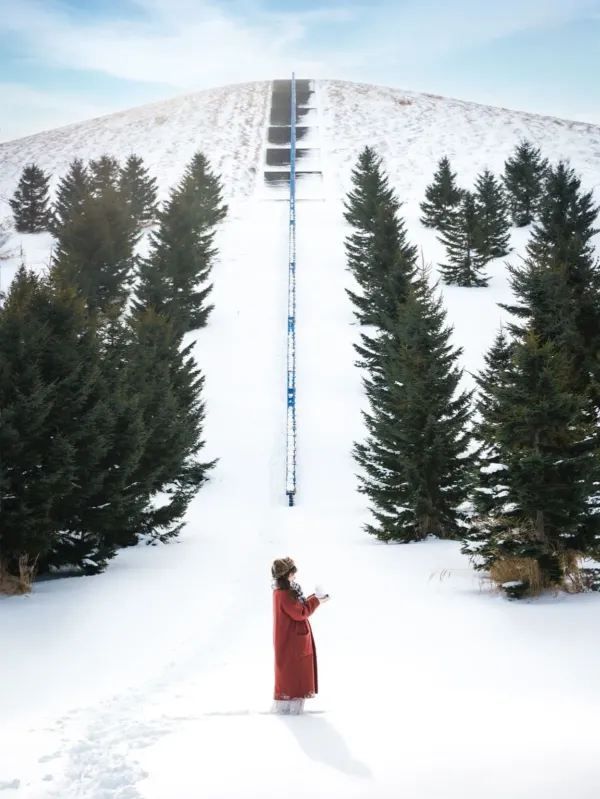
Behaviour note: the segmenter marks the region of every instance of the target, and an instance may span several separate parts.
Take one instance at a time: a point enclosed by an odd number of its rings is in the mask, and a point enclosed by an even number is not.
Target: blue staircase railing
[[[296,422],[296,152],[296,86],[294,73],[292,73],[291,86],[290,121],[290,181],[289,204],[289,250],[287,352],[287,435],[286,458],[286,490],[289,506],[293,506],[296,492],[296,437],[297,433]]]

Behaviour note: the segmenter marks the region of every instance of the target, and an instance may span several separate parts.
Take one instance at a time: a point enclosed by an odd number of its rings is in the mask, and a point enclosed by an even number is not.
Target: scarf
[[[301,586],[297,582],[290,580],[290,589],[298,601],[299,601],[304,605],[306,601],[306,598],[303,593]],[[277,580],[272,580],[272,588],[274,589],[278,588]]]
[[[298,600],[304,605],[306,601],[306,598],[303,593],[301,586],[295,581],[290,581],[290,588],[295,595]]]

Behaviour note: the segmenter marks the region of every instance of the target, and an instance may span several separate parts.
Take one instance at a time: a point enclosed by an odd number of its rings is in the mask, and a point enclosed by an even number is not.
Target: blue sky
[[[301,76],[348,79],[446,95],[479,102],[600,123],[600,0],[505,0],[497,4],[475,0],[235,0],[0,0],[0,141],[182,93],[227,83],[286,76],[293,68]]]

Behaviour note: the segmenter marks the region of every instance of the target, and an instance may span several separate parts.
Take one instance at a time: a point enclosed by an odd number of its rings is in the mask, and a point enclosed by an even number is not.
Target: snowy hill
[[[585,174],[588,184],[600,189],[600,126],[557,119],[400,90],[350,82],[321,80],[314,83],[319,100],[320,140],[332,184],[339,193],[347,189],[349,171],[358,151],[368,142],[385,158],[394,185],[408,202],[419,200],[441,154],[447,153],[466,182],[471,182],[483,165],[499,172],[508,153],[522,137],[537,143],[551,160],[568,157],[575,169]],[[94,158],[106,152],[123,157],[134,150],[145,159],[165,189],[177,179],[184,164],[196,149],[202,149],[223,177],[229,195],[249,195],[258,177],[270,99],[270,83],[264,81],[213,89],[160,102],[0,144],[0,197],[4,199],[12,194],[24,163],[34,161],[57,177],[64,172],[73,157]]]
[[[367,518],[365,499],[357,494],[351,445],[362,436],[362,389],[352,344],[357,333],[346,291],[341,202],[357,152],[367,143],[380,150],[405,210],[410,236],[432,264],[441,256],[438,242],[417,221],[417,207],[439,157],[447,154],[465,187],[485,165],[498,171],[519,138],[529,137],[552,160],[568,157],[586,185],[600,193],[600,128],[402,91],[335,81],[316,81],[310,127],[323,176],[320,198],[298,207],[298,505],[288,509],[284,491],[287,208],[263,183],[270,96],[268,81],[210,90],[0,145],[0,197],[11,196],[23,165],[32,159],[58,177],[73,157],[142,155],[165,191],[178,178],[194,150],[203,149],[223,176],[231,211],[219,234],[220,257],[214,273],[214,314],[197,338],[196,357],[206,376],[206,456],[220,458],[213,476],[191,507],[187,526],[177,544],[124,551],[101,576],[39,583],[30,597],[0,599],[0,796],[4,799],[120,799],[296,797],[459,799],[557,799],[569,793],[592,799],[600,786],[594,718],[600,709],[600,648],[594,635],[600,606],[599,595],[559,596],[514,605],[489,592],[451,541],[389,547],[371,540],[360,528]],[[304,588],[323,583],[334,598],[314,615],[321,693],[309,708],[324,712],[288,719],[268,715],[272,682],[270,560],[281,555],[295,556]],[[508,295],[504,264],[496,262],[489,289],[444,289],[444,297],[466,369],[476,370],[501,318],[496,303]],[[27,262],[41,267],[49,256],[50,236],[14,236],[9,246],[22,248]],[[513,236],[515,259],[526,241],[526,230]],[[2,267],[4,285],[20,259]]]

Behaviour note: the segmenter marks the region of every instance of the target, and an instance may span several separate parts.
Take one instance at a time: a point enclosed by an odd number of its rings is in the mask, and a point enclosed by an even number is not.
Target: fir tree
[[[528,253],[532,257],[552,257],[556,260],[566,264],[573,263],[575,268],[584,266],[588,268],[593,261],[594,250],[591,240],[599,231],[595,226],[599,208],[593,203],[593,191],[582,192],[580,177],[562,160],[556,167],[548,170],[544,195],[539,204],[537,221],[534,225]]]
[[[36,313],[47,336],[37,350],[37,362],[42,378],[54,386],[52,408],[47,423],[50,431],[59,431],[69,454],[69,482],[54,493],[56,501],[51,508],[52,546],[40,559],[41,570],[68,565],[90,574],[101,571],[119,548],[136,542],[146,515],[150,492],[137,469],[141,460],[149,431],[143,418],[140,396],[144,388],[132,378],[133,363],[139,354],[127,327],[114,316],[99,324],[97,318],[89,314],[83,301],[72,288],[50,283],[49,302]],[[145,377],[148,384],[153,378],[148,373]]]
[[[355,458],[362,468],[361,491],[369,496],[375,523],[367,526],[367,531],[382,540],[412,541],[422,539],[431,534],[450,538],[457,534],[462,521],[461,506],[468,497],[470,460],[467,455],[470,394],[459,391],[461,372],[456,363],[460,353],[450,345],[451,329],[447,327],[441,300],[435,297],[424,273],[415,280],[410,292],[388,324],[388,329],[379,335],[379,369],[375,379],[364,380],[370,409],[364,416],[368,433],[366,443],[354,445]]]
[[[487,261],[480,253],[481,232],[474,196],[469,192],[464,192],[460,203],[457,208],[448,213],[443,226],[444,230],[439,239],[445,246],[447,253],[448,263],[439,266],[444,280],[448,284],[453,284],[463,287],[479,287],[487,285],[487,277],[480,272]]]
[[[135,265],[134,249],[136,238],[127,209],[119,192],[107,185],[100,194],[88,195],[82,200],[78,209],[60,229],[52,268],[55,279],[75,287],[77,291],[86,301],[90,310],[107,312],[113,306],[121,307],[126,300]]]
[[[508,206],[501,184],[489,170],[485,170],[482,174],[478,176],[475,188],[475,206],[479,232],[477,250],[483,264],[489,260],[507,255],[509,250],[510,234],[510,225],[508,215]]]
[[[381,160],[371,148],[366,147],[361,153],[352,175],[353,187],[345,203],[345,219],[354,229],[346,241],[347,264],[360,288],[360,294],[351,290],[346,290],[355,307],[355,314],[360,324],[380,324],[382,316],[391,314],[397,300],[405,294],[415,269],[416,257],[416,248],[408,242],[404,221],[399,216],[400,205],[383,170]]]
[[[353,232],[345,241],[348,267],[361,288],[369,284],[370,272],[368,265],[369,248],[378,215],[381,221],[381,208],[387,208],[391,214],[398,210],[398,202],[389,186],[389,181],[383,170],[381,159],[372,148],[366,146],[359,155],[357,163],[352,172],[352,188],[346,199],[344,217],[347,223],[352,226]]]
[[[71,289],[56,289],[47,282],[41,282],[22,269],[12,287],[1,319],[3,360],[12,388],[3,385],[3,403],[7,408],[0,435],[3,439],[2,482],[8,489],[4,498],[2,518],[15,528],[3,534],[4,557],[14,560],[20,553],[39,560],[40,570],[67,564],[81,566],[95,558],[99,569],[111,553],[105,551],[90,522],[95,511],[90,499],[104,478],[100,462],[106,447],[106,435],[111,422],[99,369],[99,352],[94,331],[90,325],[83,303]],[[14,525],[20,517],[22,530]]]
[[[348,241],[347,247],[349,266],[354,275],[360,274],[363,252],[368,243],[369,236],[372,231],[378,211],[383,204],[396,212],[399,208],[399,203],[393,191],[390,187],[388,178],[383,169],[382,161],[373,148],[366,146],[359,155],[356,165],[352,171],[352,188],[345,202],[344,217],[347,223],[357,230],[357,236]]]
[[[499,433],[497,429],[497,406],[496,393],[499,387],[504,386],[510,377],[512,346],[504,330],[500,329],[490,349],[484,358],[485,368],[475,377],[478,389],[476,406],[477,418],[473,434],[475,439],[481,443],[477,455],[476,463],[478,472],[478,479],[475,487],[474,504],[478,514],[485,515],[502,500],[506,491],[503,482],[503,473],[506,468],[500,443]]]
[[[214,229],[227,215],[227,206],[223,200],[223,188],[220,177],[213,172],[208,161],[202,152],[198,151],[192,158],[179,185],[179,193],[186,204],[191,208],[195,220],[207,230],[211,244],[214,237]]]
[[[426,200],[420,205],[422,213],[421,222],[424,226],[442,231],[447,220],[451,216],[451,212],[459,205],[462,197],[462,191],[456,186],[456,174],[452,172],[449,159],[445,156],[439,161],[437,170],[434,174],[433,182],[427,188],[425,194]]]
[[[147,226],[153,222],[157,214],[157,186],[155,178],[151,177],[141,157],[133,154],[128,157],[124,167],[120,170],[119,183],[120,189],[128,208],[134,225],[139,229]]]
[[[168,200],[158,216],[159,224],[158,230],[152,233],[150,254],[140,265],[140,280],[137,292],[137,309],[152,308],[170,319],[178,335],[205,326],[212,307],[207,303],[212,287],[208,281],[217,252],[214,245],[216,226],[225,216],[227,208],[222,199],[222,189],[220,181],[210,170],[203,155],[198,152],[188,167],[180,184],[172,191]]]
[[[514,155],[506,160],[505,164],[504,181],[510,200],[511,211],[514,224],[520,227],[528,225],[533,221],[542,191],[543,182],[548,166],[547,160],[542,158],[540,150],[527,141],[522,141],[515,149]]]
[[[475,555],[480,568],[489,569],[497,563],[512,568],[514,578],[506,588],[512,596],[535,593],[552,585],[563,585],[578,555],[595,555],[598,546],[599,476],[598,468],[599,448],[597,419],[598,397],[595,391],[594,366],[598,361],[598,327],[589,321],[598,311],[598,272],[589,244],[595,212],[589,195],[581,195],[578,179],[561,164],[549,175],[547,192],[528,249],[528,256],[519,268],[511,267],[513,291],[519,303],[508,308],[519,320],[510,326],[514,339],[510,368],[489,379],[485,424],[480,431],[485,446],[501,455],[503,490],[489,495],[489,507],[480,507],[481,514],[466,550]],[[529,576],[520,573],[525,564],[529,564]]]
[[[61,429],[53,424],[52,415],[56,403],[57,387],[55,379],[47,380],[40,362],[40,353],[47,344],[48,332],[42,310],[50,301],[48,286],[22,266],[12,282],[0,312],[0,448],[0,572],[18,575],[18,559],[24,555],[31,562],[44,557],[55,543],[55,530],[51,517],[53,509],[70,487],[73,476],[71,449]]]
[[[53,408],[50,421],[54,430],[60,431],[70,450],[72,475],[70,485],[53,507],[51,515],[55,532],[55,542],[44,563],[45,567],[68,564],[91,572],[101,570],[115,551],[105,547],[96,520],[101,509],[95,499],[101,493],[105,478],[104,459],[108,451],[113,423],[111,402],[102,370],[102,356],[97,320],[90,313],[84,298],[79,296],[74,288],[55,281],[50,274],[50,301],[38,312],[47,332],[47,340],[40,349],[38,360],[45,381],[54,381],[55,389]]]
[[[9,202],[12,209],[16,228],[18,232],[33,233],[48,230],[50,223],[50,216],[48,190],[49,178],[37,165],[32,163],[24,168],[15,193]]]
[[[191,356],[191,346],[181,349],[180,339],[167,320],[148,310],[127,323],[120,318],[118,308],[110,307],[105,315],[91,314],[84,300],[52,271],[49,280],[40,280],[23,269],[14,281],[0,314],[0,571],[16,573],[20,556],[38,561],[40,570],[68,566],[90,573],[100,571],[119,548],[137,543],[141,538],[165,540],[177,534],[189,502],[208,475],[212,464],[200,460],[204,411],[202,396],[203,379]]]
[[[463,549],[474,557],[477,568],[488,570],[500,562],[509,567],[511,579],[503,586],[509,595],[517,597],[562,584],[573,567],[574,554],[592,550],[597,543],[600,502],[597,495],[598,463],[597,432],[590,420],[586,398],[574,393],[571,384],[571,369],[562,352],[551,342],[542,343],[533,332],[528,332],[521,341],[515,342],[509,367],[495,385],[490,382],[484,432],[489,438],[483,443],[502,454],[501,489],[488,496],[474,533]]]
[[[90,177],[84,164],[80,159],[76,159],[71,162],[68,173],[60,180],[57,191],[56,198],[53,208],[51,230],[55,236],[59,236],[66,225],[70,223],[72,219],[80,214],[84,203],[90,192]]]
[[[153,382],[150,374],[145,374],[145,382],[136,383],[133,376],[139,377],[136,361],[139,356],[139,351],[130,325],[114,312],[106,318],[99,332],[100,344],[100,366],[110,422],[106,437],[106,449],[98,467],[104,477],[89,501],[91,512],[88,522],[102,543],[102,552],[109,553],[119,548],[137,543],[150,493],[147,481],[139,466],[151,431],[144,418],[142,396],[146,383]]]
[[[121,169],[118,160],[114,157],[106,154],[95,160],[90,160],[88,168],[90,179],[90,190],[95,197],[100,197],[105,191],[110,195],[119,190],[120,176]]]
[[[402,300],[406,295],[416,268],[416,248],[408,242],[404,221],[392,207],[382,205],[376,213],[368,246],[364,253],[361,293],[346,290],[355,307],[355,316],[361,325],[382,325],[387,317],[394,313],[397,302]]]
[[[593,390],[596,407],[600,409],[600,267],[595,258],[592,239],[598,231],[594,226],[599,210],[593,203],[592,192],[582,192],[580,178],[563,162],[549,171],[545,192],[527,249],[527,257],[520,267],[510,267],[512,287],[518,303],[505,307],[522,322],[513,326],[513,332],[517,335],[530,328],[541,340],[554,342],[566,355],[573,368],[574,390],[583,394]]]
[[[148,500],[137,529],[142,534],[165,541],[177,534],[183,525],[182,519],[190,501],[204,482],[214,462],[202,462],[197,458],[203,447],[202,432],[204,413],[202,394],[204,379],[197,367],[191,354],[193,343],[183,348],[170,322],[149,308],[136,315],[133,320],[134,347],[130,378],[132,385],[143,386],[140,396],[140,407],[146,431],[146,442],[135,473],[135,479],[147,490]],[[161,497],[160,505],[155,501],[157,496]]]

